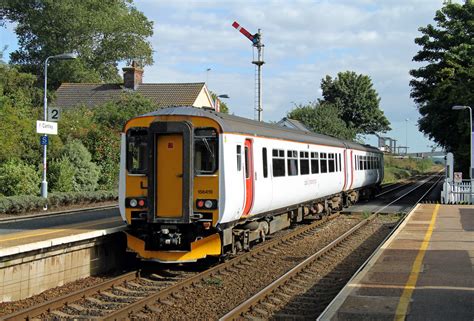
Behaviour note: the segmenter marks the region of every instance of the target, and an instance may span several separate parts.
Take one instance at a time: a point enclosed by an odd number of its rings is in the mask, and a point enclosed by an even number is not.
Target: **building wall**
[[[203,87],[200,92],[196,100],[193,105],[195,107],[206,107],[213,108],[213,106],[211,102],[206,90],[205,91],[205,87]]]

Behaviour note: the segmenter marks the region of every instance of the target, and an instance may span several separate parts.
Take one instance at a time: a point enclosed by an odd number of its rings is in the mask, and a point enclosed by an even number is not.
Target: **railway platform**
[[[88,218],[86,213],[81,217],[76,217],[59,215],[46,217],[39,219],[30,219],[11,222],[1,222],[0,227],[0,302],[14,301],[26,298],[51,288],[92,275],[96,275],[114,268],[123,257],[125,249],[125,239],[123,234],[118,232],[124,230],[125,226],[119,215],[115,215],[112,209],[100,214],[95,213],[96,219]]]
[[[351,280],[317,320],[474,320],[474,205],[459,205],[419,204],[411,211],[393,234],[379,249],[359,272]]]

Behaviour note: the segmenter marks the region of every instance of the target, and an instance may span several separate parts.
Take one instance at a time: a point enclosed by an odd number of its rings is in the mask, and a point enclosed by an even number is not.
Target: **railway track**
[[[240,255],[224,263],[211,268],[201,273],[191,272],[183,273],[177,276],[169,275],[158,275],[141,276],[138,271],[130,272],[90,288],[75,292],[13,314],[3,316],[0,320],[30,320],[38,317],[42,319],[75,319],[79,318],[92,319],[96,318],[110,320],[125,318],[135,315],[139,316],[141,310],[147,307],[152,309],[153,303],[159,301],[167,303],[166,299],[180,292],[189,287],[212,279],[215,275],[228,274],[248,264],[248,260],[252,260],[263,255],[271,255],[276,248],[287,245],[306,236],[313,235],[327,224],[338,218],[337,214],[320,221],[316,221],[311,224],[300,227],[280,238],[271,239],[255,247],[249,252]]]
[[[364,244],[367,239],[374,234],[373,229],[367,228],[371,221],[377,217],[373,215],[355,226],[322,249],[312,255],[250,298],[222,317],[221,320],[250,319],[297,319],[316,318],[325,307],[346,283],[352,274],[354,264],[360,264],[362,255],[357,252],[357,248]],[[365,245],[364,252],[370,255],[371,250],[379,244],[381,238],[377,238],[371,248]]]
[[[170,274],[140,275],[136,272],[132,272],[85,290],[76,292],[25,310],[0,318],[4,320],[15,320],[39,318],[44,319],[102,319],[111,320],[135,317],[140,319],[145,318],[155,318],[168,310],[174,311],[181,302],[191,295],[193,299],[198,297],[201,292],[209,288],[218,287],[227,280],[237,274],[242,274],[245,270],[252,271],[251,267],[261,261],[266,259],[275,264],[285,264],[272,259],[282,256],[281,249],[299,249],[304,240],[314,240],[329,224],[337,225],[334,220],[339,220],[342,216],[334,215],[324,220],[300,227],[280,238],[276,237],[256,246],[249,252],[240,255],[224,263],[208,269],[201,273],[193,272]],[[328,293],[328,297],[321,301],[327,302],[336,295],[338,290],[330,290],[326,288],[327,282],[344,286],[345,281],[322,281],[322,282],[322,289]],[[285,260],[294,260],[290,269],[315,252],[305,255],[290,255]],[[205,318],[218,318],[236,306],[231,306],[216,314],[203,316]],[[325,245],[337,238],[343,232],[329,236],[325,242],[320,242],[319,251]],[[336,276],[338,280],[342,280],[351,276],[351,272],[342,271]],[[406,195],[433,180],[431,179],[410,190]],[[196,317],[187,315],[183,311],[182,315],[175,315],[178,318]],[[274,279],[285,272],[279,274],[276,266]],[[246,293],[245,300],[253,293],[258,291]],[[192,307],[183,303],[181,309]],[[370,222],[374,220],[374,216],[363,222]],[[356,220],[352,220],[351,228],[356,224]],[[360,266],[351,262],[350,267]],[[348,244],[343,239],[340,244]],[[369,223],[361,223],[362,227]],[[197,309],[204,308],[197,305]],[[269,282],[257,290],[266,286]],[[393,202],[399,201],[400,197]],[[341,275],[345,277],[339,279]]]
[[[316,319],[356,272],[358,267],[364,265],[374,251],[391,233],[384,234],[379,231],[374,231],[369,226],[379,214],[375,212],[373,215],[361,222],[319,251],[315,253],[276,280],[222,317],[221,320],[252,319],[294,320],[311,318]],[[415,205],[425,198],[437,184],[441,178],[435,174],[385,206],[398,202],[420,188],[428,186],[417,200]],[[382,212],[382,208],[377,212]]]

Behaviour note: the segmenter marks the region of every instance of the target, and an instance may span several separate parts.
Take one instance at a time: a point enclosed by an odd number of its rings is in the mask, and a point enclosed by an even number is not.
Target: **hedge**
[[[15,214],[42,210],[46,204],[50,210],[59,207],[72,205],[93,203],[117,200],[118,198],[118,191],[88,191],[86,192],[60,192],[50,193],[47,199],[37,196],[25,195],[5,197],[0,197],[0,214]]]

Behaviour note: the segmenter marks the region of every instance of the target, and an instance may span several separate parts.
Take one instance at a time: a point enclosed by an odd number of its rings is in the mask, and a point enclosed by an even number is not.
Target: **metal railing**
[[[474,197],[473,192],[474,194],[473,185],[473,179],[466,179],[459,182],[455,182],[446,178],[443,184],[443,188],[441,194],[441,203],[446,204],[473,204]]]

